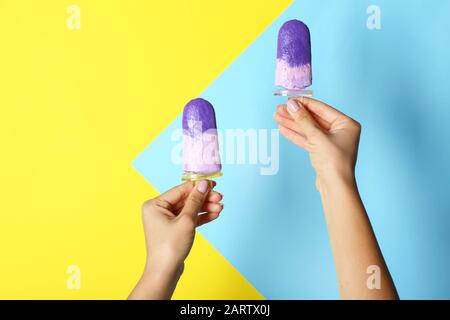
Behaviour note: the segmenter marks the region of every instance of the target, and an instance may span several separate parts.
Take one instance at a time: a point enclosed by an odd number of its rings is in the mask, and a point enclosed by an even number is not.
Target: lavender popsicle
[[[310,33],[308,27],[302,22],[298,20],[290,20],[283,24],[279,31],[278,38],[277,54],[276,73],[276,77],[275,84],[289,90],[294,90],[306,88],[312,84],[311,59],[311,54]]]
[[[187,181],[200,180],[221,176],[221,164],[215,113],[212,104],[206,100],[198,98],[191,101],[184,107],[182,124],[183,126],[183,151],[184,173],[181,180]]]

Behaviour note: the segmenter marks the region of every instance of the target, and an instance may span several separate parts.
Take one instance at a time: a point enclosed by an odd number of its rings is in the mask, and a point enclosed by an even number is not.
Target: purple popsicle
[[[290,89],[302,89],[312,85],[311,58],[311,54],[310,33],[308,27],[302,22],[298,20],[290,20],[283,24],[279,31],[278,38],[277,54],[276,73],[275,85]]]
[[[190,101],[184,108],[182,124],[183,126],[183,152],[184,172],[182,180],[198,180],[216,177],[221,175],[221,162],[220,158],[218,136],[214,109],[211,103],[201,98],[197,98]]]

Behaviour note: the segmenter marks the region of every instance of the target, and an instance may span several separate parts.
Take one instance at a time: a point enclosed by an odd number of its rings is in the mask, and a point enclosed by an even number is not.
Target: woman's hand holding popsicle
[[[288,139],[309,153],[311,162],[317,174],[316,185],[320,192],[337,271],[341,298],[347,299],[397,299],[398,295],[388,269],[385,263],[358,191],[354,172],[361,128],[360,124],[342,113],[323,103],[309,98],[304,97],[296,99],[290,99],[286,105],[279,105],[274,118],[278,122],[280,132]],[[375,288],[368,284],[368,280],[371,270],[376,270],[380,279],[380,286]]]
[[[338,180],[351,184],[354,182],[354,172],[356,161],[361,127],[359,123],[335,109],[321,102],[305,97],[288,100],[287,104],[278,106],[275,118],[279,125],[280,132],[288,139],[308,152],[310,156],[311,163],[317,174],[317,186],[319,191]]]
[[[147,257],[144,273],[128,299],[170,299],[184,267],[184,262],[193,244],[196,227],[212,221],[218,217],[224,206],[220,202],[223,198],[222,194],[211,190],[217,184],[212,181],[205,180],[197,182],[187,182],[175,187],[155,198],[145,202],[142,208],[142,216],[146,241]],[[199,215],[200,211],[205,213]]]

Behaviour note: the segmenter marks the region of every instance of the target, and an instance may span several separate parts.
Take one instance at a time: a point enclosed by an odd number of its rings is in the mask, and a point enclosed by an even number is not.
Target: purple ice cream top
[[[276,79],[276,85],[289,89],[302,89],[312,84],[311,61],[311,51],[310,32],[307,26],[302,22],[298,20],[290,20],[283,24],[279,31],[278,37],[277,54]]]
[[[278,37],[277,58],[285,60],[292,67],[309,64],[311,63],[310,33],[308,27],[302,22],[298,20],[290,20],[283,24],[279,31]]]
[[[218,140],[216,121],[214,109],[211,103],[201,98],[190,100],[184,109],[182,122],[183,128],[183,149],[184,171],[197,174],[211,174],[221,171],[221,165]]]
[[[187,133],[192,134],[194,133],[194,126],[201,126],[202,132],[206,131],[210,129],[216,129],[216,122],[214,109],[211,103],[204,99],[200,98],[196,98],[188,102],[185,107],[183,113],[183,130],[187,130]]]

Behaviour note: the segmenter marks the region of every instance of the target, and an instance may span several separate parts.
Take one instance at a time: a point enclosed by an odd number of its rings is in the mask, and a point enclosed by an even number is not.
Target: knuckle
[[[170,209],[171,208],[171,204],[167,201],[160,198],[156,198],[158,199],[154,199],[156,200],[154,201],[156,206],[166,209]]]
[[[360,123],[357,121],[353,119],[351,119],[351,123],[350,121],[352,128],[353,128],[358,131],[361,131],[362,127]]]
[[[141,207],[142,211],[146,211],[147,210],[153,205],[153,201],[155,200],[151,199],[148,199],[150,200],[145,201],[142,205]]]

